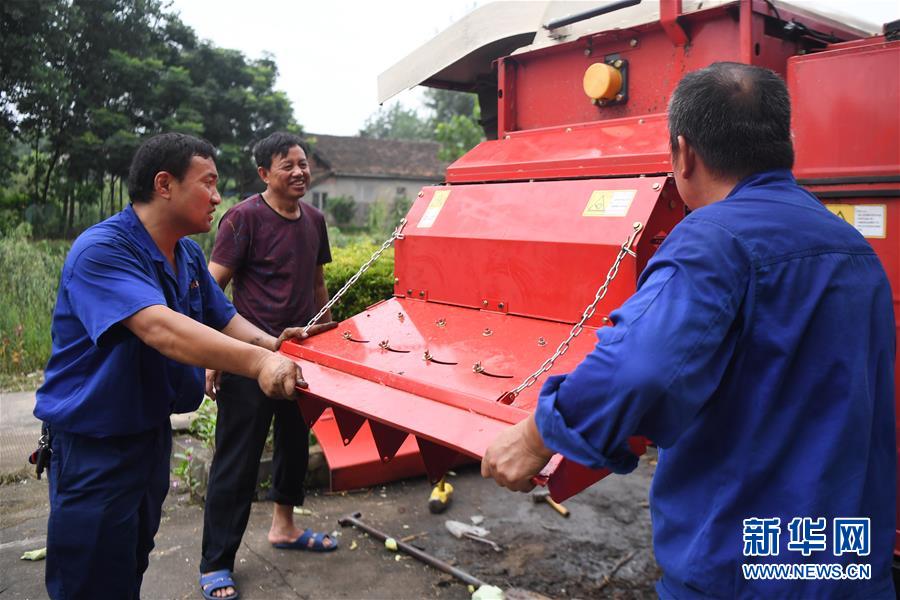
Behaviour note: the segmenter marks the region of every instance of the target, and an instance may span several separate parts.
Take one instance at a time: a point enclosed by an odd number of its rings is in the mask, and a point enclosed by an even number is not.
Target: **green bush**
[[[394,263],[393,248],[389,248],[347,292],[332,309],[332,315],[335,320],[341,321],[361,312],[369,306],[392,295],[394,276],[393,271]],[[334,295],[371,256],[381,245],[365,241],[361,241],[341,247],[332,247],[333,261],[324,268],[329,294]]]
[[[44,368],[49,357],[51,344],[50,326],[62,265],[72,242],[65,241],[30,241],[31,229],[27,223],[22,223],[6,236],[0,238],[0,340],[0,373],[5,375],[30,373]]]
[[[327,200],[327,211],[332,217],[337,225],[342,227],[351,224],[356,214],[356,203],[352,196],[336,196]]]

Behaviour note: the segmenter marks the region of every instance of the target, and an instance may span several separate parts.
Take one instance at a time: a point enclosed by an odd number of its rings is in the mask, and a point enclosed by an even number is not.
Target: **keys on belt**
[[[29,463],[35,465],[36,478],[40,480],[43,472],[49,465],[52,452],[49,441],[50,435],[49,427],[45,422],[42,426],[41,436],[36,450],[32,452],[28,459]]]

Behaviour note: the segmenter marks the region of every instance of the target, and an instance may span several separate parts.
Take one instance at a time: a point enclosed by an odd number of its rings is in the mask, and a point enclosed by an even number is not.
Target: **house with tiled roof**
[[[305,136],[310,145],[312,178],[309,193],[305,199],[316,207],[327,211],[329,198],[344,197],[352,198],[356,206],[355,224],[364,224],[372,206],[380,202],[390,211],[397,202],[408,202],[415,198],[422,186],[443,183],[448,164],[438,159],[439,144],[435,142],[309,134]]]

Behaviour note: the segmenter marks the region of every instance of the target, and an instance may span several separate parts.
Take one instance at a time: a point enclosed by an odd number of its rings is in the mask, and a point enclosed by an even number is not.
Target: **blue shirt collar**
[[[175,253],[175,259],[179,266],[179,276],[176,275],[171,265],[149,233],[134,210],[133,203],[129,204],[121,213],[123,221],[133,232],[135,241],[147,252],[154,261],[163,265],[164,270],[168,276],[181,285],[186,277],[186,261],[180,248],[180,241],[176,244]]]
[[[761,185],[767,185],[780,182],[791,183],[796,183],[795,179],[791,171],[787,169],[778,169],[759,172],[746,177],[737,183],[725,198],[729,198],[735,195],[741,190],[746,187],[751,187]]]

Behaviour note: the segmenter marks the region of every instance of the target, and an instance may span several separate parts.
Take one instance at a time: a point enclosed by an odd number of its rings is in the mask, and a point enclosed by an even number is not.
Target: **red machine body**
[[[394,297],[342,323],[338,329],[281,349],[300,362],[310,386],[299,403],[308,422],[328,423],[329,436],[373,464],[399,464],[392,476],[409,474],[417,446],[430,479],[439,479],[461,456],[478,460],[499,431],[527,416],[534,409],[538,388],[547,375],[570,371],[594,345],[594,330],[635,291],[638,276],[655,249],[685,213],[671,177],[665,111],[670,92],[684,73],[724,59],[766,66],[787,77],[793,95],[798,177],[838,214],[843,211],[871,242],[888,270],[900,322],[900,117],[897,74],[900,70],[900,42],[877,38],[853,41],[859,34],[756,0],[745,0],[683,15],[677,0],[662,0],[660,20],[626,29],[613,29],[497,60],[497,139],[483,142],[448,168],[446,185],[423,188],[408,215],[402,238],[396,242]],[[549,358],[591,301],[624,243],[631,237],[640,223],[633,247],[584,331],[539,382],[514,397],[508,393]],[[595,62],[620,65],[626,81],[621,98],[612,103],[592,103],[581,88],[584,71]],[[545,473],[554,499],[563,500],[605,475],[557,457]],[[359,431],[367,432],[362,444],[353,441]],[[633,440],[633,450],[642,452],[642,440]],[[782,26],[789,21],[796,25],[791,34]]]

